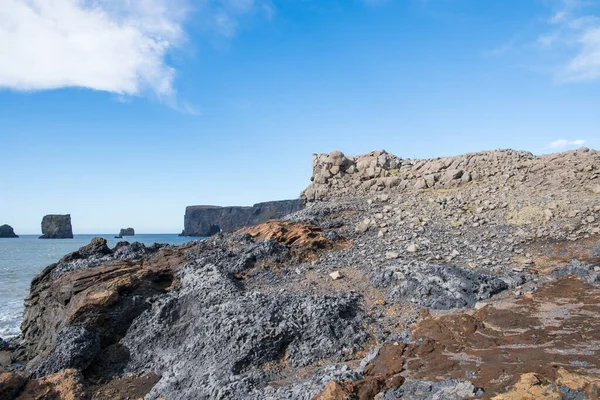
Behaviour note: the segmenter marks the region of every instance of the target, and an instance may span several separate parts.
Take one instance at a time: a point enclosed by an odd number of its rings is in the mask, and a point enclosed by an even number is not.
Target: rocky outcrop
[[[303,208],[303,202],[300,200],[286,200],[282,201],[278,201],[259,203],[251,207],[229,207],[207,206],[187,206],[184,221],[184,229],[183,236],[207,237],[220,232],[232,232],[243,227],[262,223],[272,219],[277,219]]]
[[[120,237],[131,236],[135,236],[135,232],[134,228],[123,228],[119,231],[121,232],[117,235]]]
[[[19,236],[15,234],[14,229],[9,225],[0,225],[0,238],[18,238]]]
[[[390,154],[383,150],[359,156],[345,156],[341,151],[334,151],[329,154],[314,154],[312,158],[313,173],[309,187],[303,191],[300,197],[308,201],[319,200],[336,197],[385,191],[400,192],[414,190],[455,188],[473,181],[489,180],[501,182],[512,181],[532,187],[542,184],[550,184],[557,188],[574,181],[587,186],[591,184],[589,177],[599,175],[600,152],[583,148],[578,150],[541,156],[535,156],[529,152],[510,150],[498,150],[464,154],[458,156],[429,159],[404,159]]]
[[[131,321],[150,306],[144,299],[166,291],[173,281],[173,265],[179,265],[184,262],[179,255],[162,246],[147,247],[142,244],[122,242],[113,249],[108,248],[104,238],[94,238],[90,244],[62,258],[58,263],[48,266],[32,282],[30,296],[26,299],[25,316],[21,326],[23,346],[30,358],[27,367],[36,376],[41,376],[68,368],[85,368],[94,358],[101,347],[117,342],[123,335]],[[152,259],[159,251],[163,257],[159,266]]]
[[[307,207],[282,218],[176,247],[120,243],[113,249],[100,237],[45,269],[33,282],[22,328],[22,341],[10,341],[8,351],[0,351],[0,367],[18,375],[0,375],[0,399],[4,381],[14,397],[21,395],[25,385],[65,374],[65,382],[78,375],[84,388],[72,387],[74,393],[84,389],[89,398],[250,399],[389,400],[403,398],[419,400],[448,399],[597,398],[600,379],[600,207],[597,152],[582,150],[530,159],[522,152],[504,152],[485,161],[468,155],[457,158],[478,159],[475,168],[441,177],[428,188],[347,189],[327,180],[324,201],[313,197]],[[476,171],[487,171],[468,183],[457,183],[467,171],[473,178]],[[340,165],[351,169],[343,159]]]
[[[41,224],[42,234],[39,239],[62,239],[73,238],[73,235],[71,221],[71,217],[69,213],[65,215],[48,215],[44,216]]]

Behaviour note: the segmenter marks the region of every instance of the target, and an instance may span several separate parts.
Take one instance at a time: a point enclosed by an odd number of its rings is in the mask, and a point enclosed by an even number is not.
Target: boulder
[[[0,238],[18,238],[19,236],[15,234],[14,230],[13,229],[10,225],[0,225]]]
[[[48,215],[44,216],[41,224],[42,232],[43,236],[40,236],[40,239],[62,239],[73,238],[73,235],[71,221],[71,217],[69,213],[65,215]]]

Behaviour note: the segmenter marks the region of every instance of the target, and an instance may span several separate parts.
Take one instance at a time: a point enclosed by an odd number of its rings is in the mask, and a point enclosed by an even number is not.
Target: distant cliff
[[[243,227],[257,224],[265,222],[271,219],[277,219],[296,211],[302,209],[304,205],[302,200],[286,200],[282,201],[278,201],[259,203],[251,207],[229,207],[207,206],[187,206],[185,215],[183,236],[210,236],[222,231],[225,232],[231,232]]]
[[[71,217],[69,213],[65,215],[46,215],[43,219],[41,225],[43,234],[39,239],[60,239],[73,238],[72,228],[71,221]]]
[[[13,229],[10,225],[0,225],[0,238],[18,238],[19,236],[15,234],[14,230]]]

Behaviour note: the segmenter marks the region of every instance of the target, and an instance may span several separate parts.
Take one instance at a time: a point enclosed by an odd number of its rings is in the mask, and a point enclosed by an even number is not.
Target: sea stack
[[[69,213],[65,215],[48,215],[44,216],[41,224],[42,230],[42,236],[40,236],[40,239],[64,239],[73,238],[72,228],[71,221],[71,217]]]
[[[18,238],[19,236],[15,234],[14,229],[9,225],[5,224],[0,226],[0,238]]]
[[[123,237],[126,236],[135,236],[135,232],[134,228],[130,228],[125,228],[120,230],[119,236]]]

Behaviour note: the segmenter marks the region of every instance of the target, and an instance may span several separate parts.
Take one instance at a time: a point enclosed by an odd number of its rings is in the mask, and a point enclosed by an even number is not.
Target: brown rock
[[[493,397],[492,400],[559,400],[562,398],[560,394],[556,392],[556,388],[539,376],[534,373],[529,373],[521,375],[519,382],[517,382],[511,390],[506,393]]]
[[[0,399],[4,400],[15,399],[22,389],[27,382],[26,378],[20,375],[13,373],[2,373],[0,376]]]

